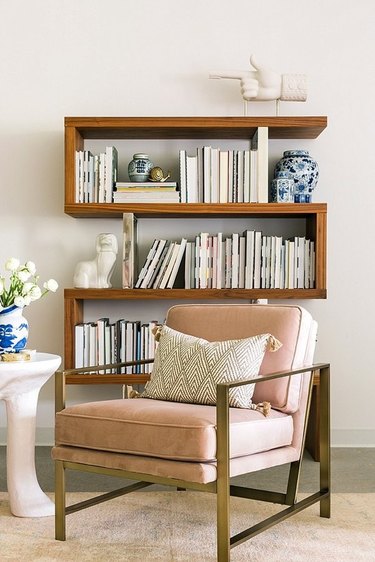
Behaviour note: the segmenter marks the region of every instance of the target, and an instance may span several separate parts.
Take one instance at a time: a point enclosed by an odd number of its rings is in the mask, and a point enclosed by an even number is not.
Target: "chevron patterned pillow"
[[[150,381],[146,383],[145,390],[140,397],[171,401],[212,405],[216,405],[216,384],[257,377],[268,343],[275,351],[281,344],[270,334],[263,334],[243,339],[212,342],[176,331],[164,325],[161,330],[158,346],[156,350],[154,366]],[[230,390],[229,402],[230,406],[245,408],[251,407],[251,400],[255,385],[250,384]]]

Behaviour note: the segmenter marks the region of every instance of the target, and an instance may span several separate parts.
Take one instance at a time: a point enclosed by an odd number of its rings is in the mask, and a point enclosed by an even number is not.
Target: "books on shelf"
[[[251,142],[250,149],[229,150],[225,148],[208,146],[198,147],[195,154],[189,155],[184,148],[179,151],[180,178],[181,188],[181,202],[220,203],[233,203],[268,202],[268,127],[259,127]]]
[[[104,151],[98,155],[93,155],[90,150],[77,150],[75,153],[75,203],[111,203],[113,200],[113,189],[118,177],[118,152],[115,146],[107,146]]]
[[[100,318],[94,322],[80,323],[75,326],[75,368],[77,368],[143,359],[153,359],[155,352],[155,339],[152,331],[159,321],[153,320],[145,322],[121,319],[111,322],[109,318]],[[152,363],[147,365],[123,367],[120,372],[130,374],[149,373],[152,369]],[[110,374],[116,370],[99,370],[103,374]]]
[[[242,233],[233,233],[225,236],[221,231],[214,235],[203,231],[190,240],[184,237],[180,241],[154,240],[149,249],[134,286],[138,289],[171,289],[176,287],[190,289],[310,289],[315,287],[315,242],[303,237],[294,237],[290,239],[284,239],[280,236],[263,235],[261,231],[246,230]]]
[[[182,148],[178,150],[179,166],[179,192],[176,182],[118,182],[118,152],[115,146],[106,146],[104,151],[96,155],[89,150],[77,150],[75,154],[75,203],[146,203],[231,203],[268,202],[268,127],[258,127],[250,143],[249,149],[230,150],[225,147],[204,146],[197,147],[194,154],[188,154],[187,150]]]

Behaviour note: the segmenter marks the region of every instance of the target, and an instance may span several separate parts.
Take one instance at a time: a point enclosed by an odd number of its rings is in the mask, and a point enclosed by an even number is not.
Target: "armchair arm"
[[[254,384],[260,382],[264,382],[269,380],[273,380],[278,378],[287,377],[295,375],[304,373],[310,371],[319,371],[325,368],[329,367],[329,364],[323,363],[318,363],[296,369],[281,371],[258,377],[250,379],[243,379],[236,381],[223,383],[219,383],[217,387],[219,391],[219,387],[226,387],[227,389],[236,387],[250,384]]]
[[[321,454],[321,472],[320,479],[322,488],[328,488],[330,476],[330,401],[330,364],[326,363],[319,363],[288,371],[275,372],[264,376],[251,379],[225,383],[219,383],[217,386],[217,403],[216,407],[217,419],[217,454],[218,486],[224,489],[229,485],[230,473],[230,440],[229,411],[229,389],[243,385],[270,380],[278,378],[291,376],[311,371],[312,375],[319,372],[320,378],[320,395],[319,399],[320,419],[319,439]],[[308,407],[305,414],[307,417],[308,411]],[[222,506],[223,508],[227,509],[227,506]]]
[[[147,359],[107,364],[106,364],[70,369],[64,369],[56,371],[55,376],[55,413],[65,408],[66,392],[66,376],[73,377],[73,379],[76,375],[78,380],[80,375],[91,374],[89,373],[102,375],[104,382],[106,377],[108,377],[107,370],[110,374],[114,369],[118,370],[125,367],[149,364],[154,362],[154,358]],[[115,374],[111,373],[111,379],[118,377],[120,380],[126,378],[126,375],[122,373]],[[113,383],[113,379],[107,382],[109,383]],[[122,382],[126,385],[126,380]],[[133,384],[137,381],[132,380]],[[138,375],[132,375],[135,377]]]

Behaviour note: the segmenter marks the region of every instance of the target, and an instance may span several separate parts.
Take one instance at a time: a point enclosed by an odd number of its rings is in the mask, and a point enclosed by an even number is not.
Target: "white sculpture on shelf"
[[[74,276],[74,287],[79,288],[111,288],[110,280],[115,266],[118,247],[117,239],[114,234],[106,233],[99,233],[96,239],[96,247],[97,255],[92,261],[81,261],[76,266]]]
[[[250,55],[250,63],[255,70],[243,71],[214,71],[209,74],[209,78],[218,79],[235,79],[240,80],[240,85],[241,93],[245,103],[249,101],[306,101],[307,97],[307,77],[303,74],[280,74],[272,70],[268,69],[257,63],[254,55]]]

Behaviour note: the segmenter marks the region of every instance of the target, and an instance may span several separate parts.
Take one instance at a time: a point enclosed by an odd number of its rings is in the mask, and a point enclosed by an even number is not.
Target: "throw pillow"
[[[146,385],[141,397],[179,402],[216,405],[216,384],[254,378],[258,375],[261,364],[268,345],[275,350],[279,348],[281,344],[270,334],[263,334],[243,339],[212,342],[176,331],[164,325],[160,332],[159,342],[156,350],[154,365],[150,380]],[[229,395],[229,405],[235,407],[250,408],[252,404],[251,400],[255,385],[250,384],[231,389]]]

